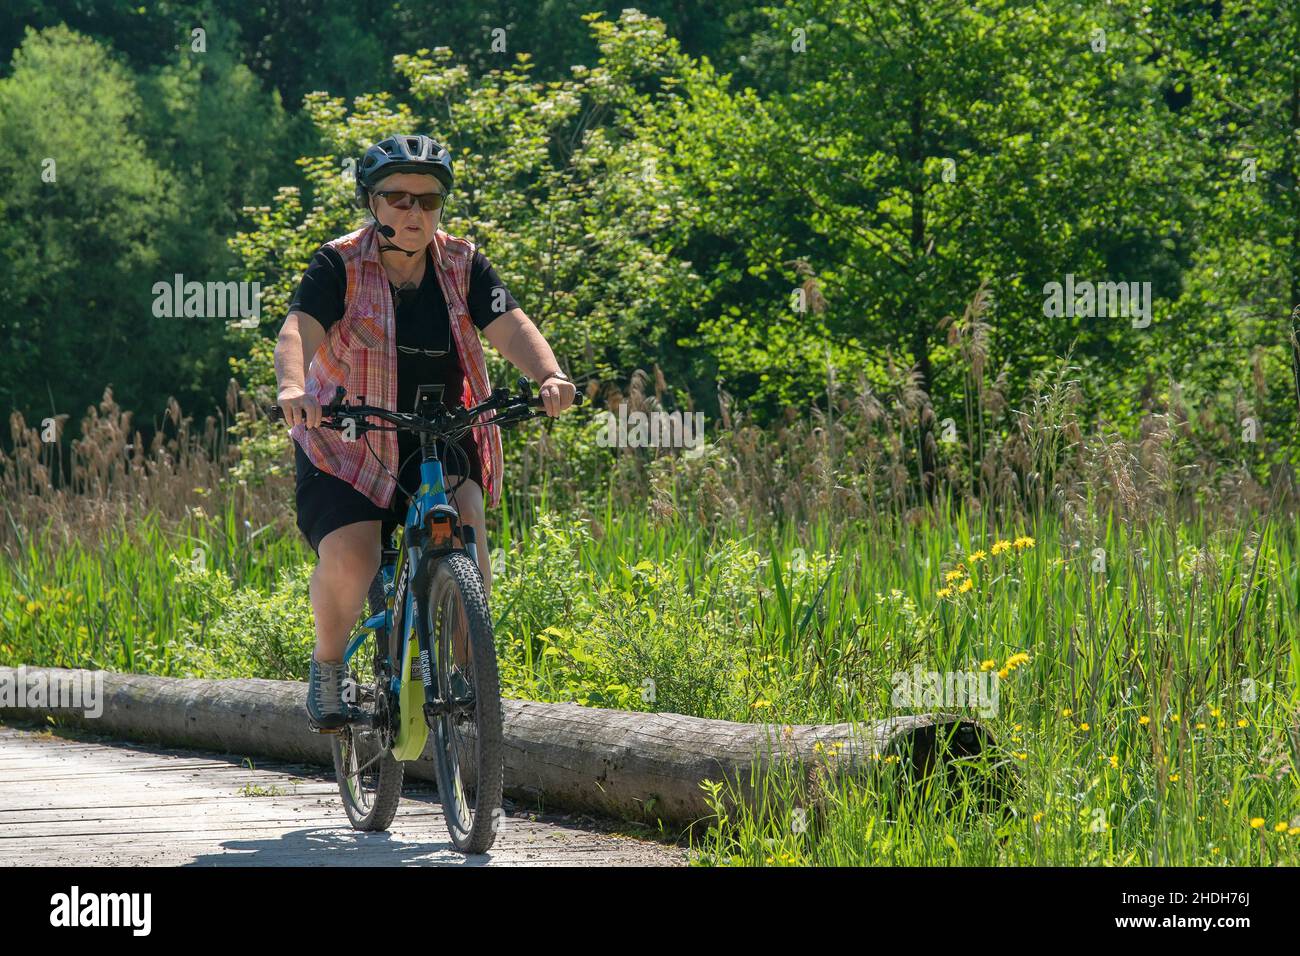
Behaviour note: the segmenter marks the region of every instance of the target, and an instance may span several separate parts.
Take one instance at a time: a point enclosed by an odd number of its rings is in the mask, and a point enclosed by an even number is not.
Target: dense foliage
[[[1071,352],[1091,412],[1131,428],[1142,411],[1166,406],[1176,385],[1187,400],[1254,422],[1276,439],[1298,413],[1289,317],[1300,298],[1300,84],[1293,65],[1300,27],[1287,4],[915,3],[866,5],[838,0],[794,0],[756,12],[727,3],[710,15],[649,5],[613,20],[566,5],[450,5],[436,27],[397,6],[364,23],[350,5],[150,4],[17,3],[0,21],[0,44],[13,50],[0,86],[2,280],[7,296],[0,401],[30,418],[79,412],[110,382],[119,401],[149,419],[171,394],[200,411],[218,404],[231,369],[249,386],[269,382],[269,347],[301,270],[318,243],[357,226],[343,161],[393,129],[424,129],[452,145],[459,177],[446,225],[480,244],[571,371],[624,389],[632,370],[658,365],[682,405],[717,414],[719,387],[765,421],[861,371],[879,387],[892,366],[913,367],[939,418],[963,419],[970,367],[947,319],[985,290],[978,379],[1016,396],[1052,358]],[[173,276],[261,283],[261,327],[251,334],[218,319],[157,319],[150,310],[151,288]],[[1147,323],[1123,315],[1045,314],[1045,287],[1071,276],[1090,283],[1150,283]],[[1262,377],[1264,401],[1242,399]]]

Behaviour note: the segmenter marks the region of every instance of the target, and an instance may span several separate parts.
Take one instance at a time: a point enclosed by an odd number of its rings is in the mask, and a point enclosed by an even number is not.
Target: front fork
[[[448,708],[450,702],[440,696],[433,677],[433,652],[427,612],[424,603],[427,598],[429,581],[436,556],[425,554],[421,559],[421,566],[413,577],[413,609],[415,613],[420,677],[424,690],[424,710],[427,719],[431,720]],[[460,536],[476,572],[481,573],[478,568],[476,548],[476,530],[471,524],[463,523],[459,526]]]
[[[478,569],[476,545],[476,530],[472,524],[466,523],[461,523],[460,528],[461,538],[476,570]]]

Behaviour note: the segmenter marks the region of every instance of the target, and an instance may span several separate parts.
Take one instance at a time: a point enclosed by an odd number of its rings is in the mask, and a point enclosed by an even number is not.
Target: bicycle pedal
[[[343,722],[335,727],[323,727],[308,715],[308,730],[314,733],[336,735],[340,733],[346,728],[352,725],[359,725],[367,728],[372,724],[371,715],[367,712],[352,706],[347,713]]]

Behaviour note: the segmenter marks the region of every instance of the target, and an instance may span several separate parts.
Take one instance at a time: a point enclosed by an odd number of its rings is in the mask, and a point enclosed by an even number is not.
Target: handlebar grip
[[[531,407],[544,408],[544,400],[539,395],[531,397],[527,400],[527,404]],[[575,390],[575,394],[573,402],[574,406],[582,405],[585,399],[584,394],[579,390]]]
[[[284,415],[282,409],[276,404],[269,405],[268,414],[271,421],[280,421],[284,419]]]

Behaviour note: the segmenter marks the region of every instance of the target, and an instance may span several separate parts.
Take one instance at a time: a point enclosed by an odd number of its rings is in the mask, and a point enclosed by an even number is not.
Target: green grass
[[[1293,865],[1300,862],[1300,607],[1300,521],[1263,515],[1235,528],[1201,518],[1134,525],[1097,513],[1070,527],[1049,514],[1027,525],[1001,526],[990,517],[819,524],[747,535],[630,514],[603,514],[598,537],[584,521],[546,513],[507,543],[492,599],[505,689],[510,696],[747,721],[817,723],[889,717],[894,673],[911,670],[1000,672],[998,710],[985,721],[998,742],[985,761],[1017,768],[1020,784],[1003,811],[980,812],[960,793],[945,810],[939,793],[899,803],[885,778],[827,785],[812,806],[791,780],[772,782],[761,814],[716,797],[720,823],[695,838],[699,864],[876,864]],[[298,538],[254,537],[230,514],[167,533],[147,519],[94,549],[32,538],[0,571],[0,663],[101,667],[174,675],[301,677],[312,636],[305,584],[311,556]]]

